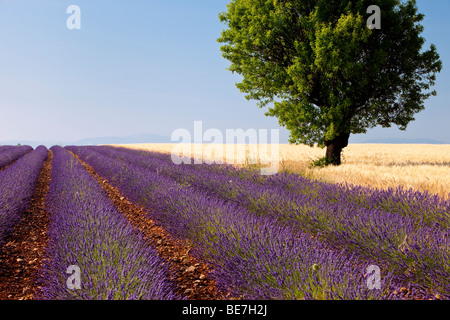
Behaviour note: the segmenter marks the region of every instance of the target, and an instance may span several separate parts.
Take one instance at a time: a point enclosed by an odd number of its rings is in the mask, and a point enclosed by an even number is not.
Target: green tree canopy
[[[223,56],[231,62],[229,70],[242,76],[242,81],[236,85],[250,99],[258,100],[259,107],[269,107],[265,115],[277,117],[281,126],[285,126],[290,132],[290,142],[327,147],[326,157],[329,163],[340,164],[341,150],[347,146],[350,134],[364,133],[375,126],[389,127],[394,124],[404,131],[417,112],[424,110],[424,100],[437,93],[429,88],[435,84],[436,73],[440,72],[442,65],[434,44],[427,50],[422,50],[425,40],[421,35],[423,27],[420,23],[425,15],[419,14],[415,1],[382,0],[231,0],[226,11],[218,16],[227,26],[219,39]],[[377,5],[381,10],[381,29],[369,29],[367,22],[371,14],[366,11],[372,5]]]

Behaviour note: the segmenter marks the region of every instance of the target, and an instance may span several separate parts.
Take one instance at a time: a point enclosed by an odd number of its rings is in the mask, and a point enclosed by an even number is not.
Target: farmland
[[[310,162],[324,156],[324,149],[302,145],[293,145],[279,144],[280,169],[304,175],[314,179],[318,179],[336,183],[348,183],[384,189],[391,188],[396,188],[400,185],[407,189],[411,188],[415,190],[437,194],[445,199],[449,198],[450,182],[450,145],[434,145],[406,144],[402,145],[388,144],[350,144],[343,152],[343,164],[337,167],[333,166],[322,168],[310,168]],[[174,144],[128,144],[127,148],[153,151],[167,153],[171,153],[174,148]],[[253,154],[247,144],[244,162],[258,162],[258,155]],[[218,160],[218,157],[210,156],[206,149],[211,147],[210,144],[203,144],[203,157]],[[239,158],[237,154],[233,154],[228,162],[225,156],[219,158],[225,163],[235,163]],[[212,145],[215,152],[220,151],[226,156],[224,145]],[[194,154],[194,148],[192,144],[190,153]]]
[[[280,173],[264,176],[253,166],[173,164],[168,147],[160,145],[157,153],[148,146],[117,147],[99,146],[37,147],[0,147],[0,299],[157,300],[203,300],[248,299],[287,300],[450,299],[450,200],[445,196],[450,151],[423,150],[423,159],[415,159],[402,150],[403,158],[385,146],[382,157],[350,148],[343,168],[308,168],[307,163],[311,157],[298,153],[283,157]],[[376,181],[349,169],[359,163],[388,174],[387,167],[394,167],[398,175],[413,181],[401,189],[398,182],[379,188]],[[430,193],[420,188],[411,189],[420,174],[407,176],[399,170],[409,165],[437,167],[441,180]],[[348,179],[344,171],[348,169],[355,180]],[[338,177],[351,184],[340,184]]]

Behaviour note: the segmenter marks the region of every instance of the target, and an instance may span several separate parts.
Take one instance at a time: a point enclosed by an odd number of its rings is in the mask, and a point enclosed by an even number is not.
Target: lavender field
[[[450,298],[450,201],[428,193],[401,189],[382,190],[352,185],[327,183],[305,178],[298,174],[283,172],[270,176],[261,176],[259,171],[226,165],[174,165],[169,154],[105,146],[55,146],[49,149],[42,147],[0,147],[0,299],[154,300],[213,299],[273,300],[389,300],[394,299],[421,300]],[[37,252],[35,257],[28,256],[30,251]],[[37,224],[40,229],[31,235]]]

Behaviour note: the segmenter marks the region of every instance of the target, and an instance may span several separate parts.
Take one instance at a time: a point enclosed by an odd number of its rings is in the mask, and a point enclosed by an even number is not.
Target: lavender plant
[[[46,253],[46,259],[40,274],[42,285],[41,299],[119,300],[162,300],[181,299],[175,292],[175,285],[170,278],[169,265],[158,254],[155,248],[151,247],[140,233],[130,225],[125,217],[121,215],[95,179],[84,169],[80,163],[61,147],[51,147],[54,154],[50,187],[46,202],[51,218],[48,235],[50,239]],[[80,271],[80,289],[67,287],[68,276],[66,272],[69,266],[77,266]]]
[[[29,146],[1,146],[0,149],[0,169],[4,168],[6,166],[19,158],[24,155],[34,150],[33,149],[33,148]]]
[[[0,249],[11,232],[14,228],[21,220],[24,213],[28,210],[43,164],[48,154],[47,148],[43,146],[39,146],[36,150],[28,153],[18,160],[8,168],[0,172]],[[24,148],[17,154],[29,150],[28,148]],[[0,156],[10,151],[2,151]]]
[[[369,261],[362,261],[340,250],[333,250],[320,241],[298,230],[273,223],[273,219],[256,214],[237,204],[213,196],[150,170],[144,170],[138,166],[126,164],[95,152],[90,148],[68,147],[90,165],[101,175],[119,188],[121,192],[132,200],[147,207],[152,213],[152,217],[161,223],[173,234],[193,242],[198,256],[206,260],[213,266],[215,278],[222,288],[249,299],[366,299],[387,297],[387,289],[390,277],[385,275],[385,291],[371,291],[366,286],[363,269]],[[320,266],[320,271],[312,269],[314,265]]]
[[[180,168],[178,172],[195,172],[194,176],[199,172],[209,172],[222,175],[227,182],[232,178],[235,182],[239,181],[255,183],[273,188],[278,191],[284,188],[287,194],[292,193],[320,198],[322,202],[350,202],[360,207],[368,209],[374,209],[416,218],[422,223],[432,226],[438,226],[446,229],[450,228],[450,200],[445,200],[436,195],[404,188],[400,186],[396,189],[390,188],[386,190],[343,183],[339,184],[309,179],[297,174],[284,172],[269,176],[262,176],[259,171],[245,168],[237,168],[229,164],[196,165],[182,164],[178,166],[170,165],[172,161],[170,155],[149,151],[136,150],[124,148],[105,147],[95,148],[97,152],[127,161],[142,166],[150,168],[152,162],[147,159],[157,159],[165,161],[158,163],[160,170],[168,165],[171,171],[176,167]],[[196,169],[194,171],[188,169]]]
[[[91,147],[90,150],[120,161],[124,170],[132,164],[143,170],[147,170],[170,177],[186,188],[192,187],[205,192],[210,196],[232,201],[262,216],[270,216],[275,221],[290,225],[319,236],[333,246],[347,249],[369,259],[382,259],[398,274],[411,281],[449,296],[450,292],[449,276],[450,272],[450,251],[448,243],[449,229],[449,203],[425,194],[412,194],[399,190],[392,195],[384,191],[371,190],[365,194],[363,188],[345,188],[341,185],[326,184],[287,174],[281,174],[265,179],[251,179],[252,172],[246,172],[247,180],[237,175],[235,170],[228,167],[222,169],[205,166],[181,165],[177,166],[170,162],[167,155],[106,147]],[[392,203],[394,209],[390,212],[385,203]],[[233,175],[227,175],[225,170],[234,171]],[[402,206],[402,196],[405,200]]]

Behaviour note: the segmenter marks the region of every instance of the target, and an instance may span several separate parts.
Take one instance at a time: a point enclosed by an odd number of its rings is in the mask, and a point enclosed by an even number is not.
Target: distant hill
[[[55,141],[41,141],[43,142],[38,141],[20,140],[9,140],[7,141],[0,141],[0,145],[12,145],[14,146],[19,144],[22,145],[27,145],[32,147],[35,148],[41,145],[43,145],[47,147],[50,147],[54,145],[64,145],[64,143],[63,142]]]
[[[401,138],[396,138],[391,137],[387,138],[382,138],[367,140],[361,143],[366,143],[393,144],[450,144],[450,142],[446,142],[432,139],[419,138],[415,139]]]
[[[145,143],[170,143],[171,141],[170,137],[166,136],[151,134],[137,134],[133,135],[124,137],[98,137],[82,139],[75,141],[56,141],[58,140],[47,141],[16,140],[0,141],[0,145],[15,145],[19,144],[24,145],[29,145],[35,148],[40,145],[44,145],[48,147],[55,145],[67,146],[68,145],[90,145],[113,144],[122,144]]]
[[[0,145],[16,145],[20,143],[22,145],[29,145],[35,148],[40,145],[46,145],[48,148],[54,145],[68,146],[66,145],[94,145],[117,144],[131,144],[154,143],[176,143],[178,142],[173,142],[169,136],[158,135],[154,134],[138,134],[122,137],[98,137],[81,139],[76,141],[59,141],[55,140],[49,141],[13,140],[4,141],[0,141]],[[438,140],[421,138],[416,139],[398,138],[388,137],[390,138],[383,138],[354,142],[352,143],[375,144],[450,144],[450,140],[446,142]]]
[[[171,141],[170,137],[166,136],[150,134],[139,134],[123,137],[102,137],[82,139],[72,143],[72,144],[77,145],[91,145],[112,144],[120,144],[155,143],[170,143]]]

